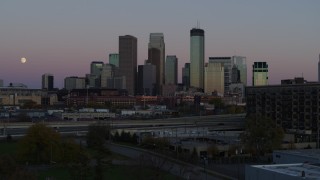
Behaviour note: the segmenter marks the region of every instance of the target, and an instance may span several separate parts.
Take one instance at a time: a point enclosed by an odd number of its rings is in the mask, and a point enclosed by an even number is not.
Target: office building
[[[160,90],[162,85],[165,83],[165,48],[164,37],[163,33],[150,33],[150,38],[148,46],[148,58],[147,63],[149,63],[155,65],[156,67],[157,72],[156,73],[156,84],[157,88],[156,89]],[[157,92],[157,94],[161,94],[161,92]]]
[[[233,65],[232,69],[231,73],[232,71],[231,76],[231,82],[232,84],[236,83],[240,83],[241,79],[240,81],[240,70],[236,67],[238,66]]]
[[[119,75],[121,76],[125,76],[126,84],[126,88],[130,96],[131,95],[135,95],[136,87],[137,66],[137,38],[133,36],[129,35],[124,35],[126,36],[119,36]]]
[[[139,95],[143,95],[152,96],[156,95],[156,66],[152,64],[148,63],[147,64],[138,66],[138,88]]]
[[[176,85],[178,82],[178,58],[175,56],[168,56],[166,57],[165,74],[165,84],[172,84]]]
[[[252,85],[255,86],[263,86],[268,85],[268,64],[265,62],[254,62],[254,63],[252,67]]]
[[[222,63],[207,63],[205,69],[205,85],[204,92],[211,95],[214,92],[223,96],[224,92],[224,67]]]
[[[233,56],[231,57],[209,57],[209,63],[222,63],[224,66],[224,90],[225,94],[229,94],[230,93],[230,89],[229,87],[231,83],[232,85],[232,68],[235,67],[239,72],[233,77],[236,77],[236,81],[240,81],[235,83],[243,83],[245,86],[247,83],[247,74],[246,57],[238,56]]]
[[[91,61],[90,70],[90,74],[98,76],[100,76],[102,69],[104,65],[104,63],[100,61],[93,61],[92,63]]]
[[[300,78],[296,80],[292,80],[293,84],[287,83],[279,85],[259,86],[246,87],[246,96],[247,116],[254,116],[258,117],[265,116],[275,120],[278,125],[283,127],[286,133],[291,133],[294,135],[293,142],[307,142],[311,144],[311,142],[316,142],[317,136],[317,131],[320,125],[320,117],[319,113],[320,107],[320,83],[308,83]],[[289,82],[287,80],[281,82]]]
[[[188,90],[190,86],[190,63],[185,63],[185,65],[182,69],[182,83],[185,87],[187,91]]]
[[[54,76],[51,74],[43,74],[42,77],[42,89],[51,90],[53,90],[54,86]]]
[[[190,30],[190,86],[197,88],[203,89],[204,87],[204,63],[205,47],[204,30],[196,28],[194,28]]]
[[[3,81],[4,80],[0,79],[0,87],[3,87]]]
[[[239,70],[240,81],[237,83],[241,83],[245,85],[246,87],[247,83],[247,72],[246,57],[240,56],[232,56],[231,59],[231,67],[235,67],[234,66]]]
[[[111,64],[115,66],[115,67],[119,67],[119,54],[113,53],[111,54],[109,54],[109,64]]]
[[[66,77],[64,80],[64,87],[66,90],[79,89],[85,89],[87,87],[86,84],[86,78],[82,77],[79,77],[74,76],[70,77]]]
[[[100,76],[101,82],[101,87],[104,88],[114,88],[112,83],[109,82],[109,85],[108,82],[108,81],[113,80],[114,76],[114,72],[115,66],[111,64],[104,64],[104,65],[101,72],[101,78]]]

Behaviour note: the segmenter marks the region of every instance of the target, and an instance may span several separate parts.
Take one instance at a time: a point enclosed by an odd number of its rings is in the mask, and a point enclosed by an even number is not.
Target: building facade
[[[182,69],[182,83],[185,87],[186,90],[188,90],[190,86],[190,63],[185,63],[185,65]]]
[[[204,92],[207,94],[211,94],[214,92],[215,92],[223,96],[224,92],[224,67],[222,63],[207,63],[206,67],[205,68],[205,85]]]
[[[156,66],[152,64],[148,63],[144,65],[139,65],[138,69],[139,85],[139,94],[141,95],[145,95],[149,96],[156,95]]]
[[[79,89],[85,89],[87,87],[86,84],[86,78],[82,77],[79,77],[74,76],[70,77],[66,77],[64,80],[64,87],[66,90]]]
[[[254,62],[254,64],[252,66],[252,85],[255,86],[263,86],[268,85],[268,64],[265,62]]]
[[[246,88],[246,94],[247,116],[265,116],[275,120],[277,124],[283,127],[286,133],[290,133],[295,134],[295,142],[316,142],[317,131],[320,127],[320,89],[320,83],[303,83],[299,84],[287,84],[267,86],[254,86]]]
[[[111,64],[115,66],[115,67],[119,67],[119,54],[115,53],[111,53],[113,54],[109,54],[109,64]]]
[[[174,55],[172,56],[168,56],[166,57],[165,80],[165,84],[172,84],[176,85],[178,82],[178,58]]]
[[[200,29],[194,28],[190,30],[190,86],[197,88],[203,89],[204,87],[204,63],[205,47],[204,30]]]
[[[42,77],[42,89],[53,90],[54,88],[54,76],[51,74],[43,74]]]
[[[119,36],[119,72],[120,76],[125,76],[126,82],[126,88],[130,96],[131,95],[135,95],[136,90],[136,86],[137,66],[137,38],[133,36],[129,35],[124,35],[126,36]]]
[[[157,89],[161,89],[161,87],[165,82],[165,48],[164,37],[163,33],[150,33],[150,38],[148,46],[148,58],[147,63],[150,63],[156,66],[157,73],[156,71],[156,73]],[[161,94],[161,92],[156,92],[159,94]]]

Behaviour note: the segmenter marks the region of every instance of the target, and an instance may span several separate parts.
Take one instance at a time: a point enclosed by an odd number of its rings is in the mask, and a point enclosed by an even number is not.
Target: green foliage
[[[244,143],[247,150],[251,151],[251,153],[258,155],[262,155],[267,152],[271,152],[272,150],[280,148],[284,136],[284,132],[282,128],[276,125],[275,121],[269,118],[264,117],[260,117],[252,116],[246,119],[245,131],[241,136],[242,143],[243,142]]]
[[[59,159],[59,152],[60,138],[59,133],[55,132],[52,128],[48,127],[45,124],[39,123],[32,125],[28,130],[26,134],[19,143],[18,155],[20,159],[21,160],[25,162],[35,163],[38,164],[44,163],[48,163],[51,161],[58,161]]]
[[[166,138],[159,138],[149,137],[145,137],[143,140],[142,145],[149,147],[155,148],[157,150],[164,150],[168,148],[170,144],[169,140]]]
[[[86,138],[88,147],[91,148],[101,148],[101,146],[104,146],[106,140],[109,139],[110,135],[110,126],[111,125],[100,122],[94,124],[91,124],[89,127],[88,132]]]
[[[212,104],[216,107],[214,108],[216,108],[220,109],[224,107],[224,104],[221,98],[215,98],[213,99],[212,99],[207,103]]]
[[[0,180],[13,179],[21,179],[32,180],[36,179],[36,175],[20,167],[16,162],[14,158],[10,155],[1,155],[0,158]]]
[[[137,144],[137,138],[138,138],[136,134],[132,134],[129,132],[122,131],[120,135],[117,130],[114,136],[113,135],[113,140],[119,142],[123,142],[128,143]]]
[[[241,106],[231,105],[227,107],[227,113],[229,114],[233,114],[244,113],[244,108]]]

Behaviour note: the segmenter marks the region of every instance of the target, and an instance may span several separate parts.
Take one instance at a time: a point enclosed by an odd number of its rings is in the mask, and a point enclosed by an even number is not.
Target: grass
[[[0,154],[3,155],[10,155],[15,156],[15,155],[17,151],[18,146],[18,142],[16,141],[12,141],[8,142],[4,141],[0,141]]]

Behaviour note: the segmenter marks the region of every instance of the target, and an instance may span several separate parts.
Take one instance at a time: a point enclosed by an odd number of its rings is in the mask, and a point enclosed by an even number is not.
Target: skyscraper
[[[247,85],[247,72],[246,57],[240,56],[232,56],[231,65],[233,66],[231,67],[236,66],[239,71],[240,79],[240,83],[245,84],[243,85]]]
[[[224,66],[222,63],[218,63],[212,62],[207,64],[205,68],[205,85],[204,92],[208,94],[212,94],[213,92],[217,92],[218,94],[223,95],[224,93]]]
[[[254,62],[253,66],[252,75],[252,85],[255,86],[261,86],[268,85],[268,64],[265,62]]]
[[[115,66],[111,64],[104,64],[103,69],[102,67],[101,75],[100,80],[101,78],[101,83],[100,83],[102,88],[114,88],[113,85],[113,83],[108,83],[108,81],[113,80],[114,76],[114,70]]]
[[[140,95],[146,95],[148,96],[155,95],[156,91],[156,66],[149,63],[146,63],[148,64],[138,66],[138,77],[139,75],[138,89]]]
[[[90,74],[98,76],[100,76],[102,69],[104,65],[104,63],[100,61],[93,61],[92,63],[91,61],[90,70]]]
[[[150,38],[148,46],[148,58],[147,63],[150,63],[156,66],[156,82],[157,80],[156,87],[157,85],[156,89],[160,90],[162,85],[165,83],[165,48],[164,37],[163,33],[150,33]],[[157,92],[157,94],[161,94],[161,92]]]
[[[115,67],[119,67],[119,54],[113,53],[111,54],[109,54],[109,64],[111,64],[115,66]]]
[[[190,30],[190,80],[190,86],[203,89],[204,87],[204,57],[205,51],[204,34],[204,30],[196,28],[194,28]]]
[[[42,89],[53,90],[54,86],[54,76],[51,74],[43,74],[42,77]]]
[[[225,93],[229,93],[229,87],[232,82],[232,69],[234,66],[239,70],[240,82],[238,83],[241,83],[245,85],[247,84],[247,74],[246,57],[237,56],[234,56],[230,57],[209,57],[209,63],[214,63],[212,62],[219,63],[223,63],[224,67],[224,91]]]
[[[119,72],[120,76],[125,76],[126,82],[126,88],[128,92],[129,95],[135,95],[136,87],[137,66],[137,38],[133,36],[129,35],[124,35],[126,36],[119,36]]]
[[[190,63],[185,63],[185,65],[182,69],[182,82],[186,89],[186,90],[189,89],[190,85]]]
[[[177,84],[178,72],[178,58],[174,55],[172,56],[168,56],[166,57],[165,74],[165,84],[172,84],[176,85]]]

